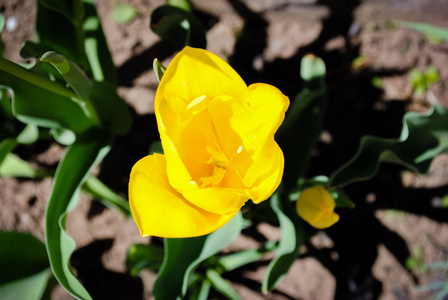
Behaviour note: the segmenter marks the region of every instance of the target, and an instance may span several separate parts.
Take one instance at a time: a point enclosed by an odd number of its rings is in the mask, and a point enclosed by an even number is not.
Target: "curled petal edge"
[[[144,157],[135,164],[131,172],[129,187],[129,199],[132,214],[142,236],[155,236],[169,238],[181,238],[201,236],[217,230],[228,222],[237,214],[238,210],[225,214],[214,214],[204,210],[192,204],[188,201],[169,184],[166,172],[166,161],[164,155],[156,154]]]

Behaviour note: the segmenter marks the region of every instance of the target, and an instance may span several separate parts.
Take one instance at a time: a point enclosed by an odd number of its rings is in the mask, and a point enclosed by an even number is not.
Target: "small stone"
[[[6,24],[6,31],[7,31],[11,32],[16,30],[18,27],[18,21],[16,17],[11,17],[7,19]]]

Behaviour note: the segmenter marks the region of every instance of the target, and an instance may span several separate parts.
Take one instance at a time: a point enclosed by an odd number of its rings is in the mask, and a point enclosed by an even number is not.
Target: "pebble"
[[[16,17],[11,17],[7,19],[6,24],[6,30],[10,32],[15,31],[18,27],[18,21]]]

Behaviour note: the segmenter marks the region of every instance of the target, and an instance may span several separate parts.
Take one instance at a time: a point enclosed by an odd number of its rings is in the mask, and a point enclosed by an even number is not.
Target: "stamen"
[[[229,165],[229,161],[225,154],[218,150],[216,150],[206,145],[206,150],[210,155],[210,159],[206,162],[212,166],[213,166],[213,172],[211,176],[207,177],[201,177],[199,180],[200,184],[200,188],[205,188],[211,186],[216,186],[220,184],[226,174],[226,170]]]
[[[187,105],[187,110],[188,110],[197,105],[205,99],[206,97],[207,96],[203,95],[199,97],[190,102],[188,106]]]

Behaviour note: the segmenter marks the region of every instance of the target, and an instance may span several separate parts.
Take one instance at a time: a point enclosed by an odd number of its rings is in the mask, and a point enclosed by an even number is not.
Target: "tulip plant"
[[[326,102],[325,64],[323,60],[310,54],[303,57],[299,68],[304,87],[298,95],[285,95],[274,86],[264,83],[247,84],[227,62],[206,50],[205,30],[192,13],[188,1],[171,1],[152,12],[151,27],[162,39],[177,46],[179,51],[165,68],[158,60],[154,60],[154,70],[160,82],[156,92],[154,108],[160,139],[154,143],[156,150],[136,162],[129,177],[129,204],[90,173],[110,151],[115,136],[129,134],[131,119],[124,101],[116,93],[115,68],[92,0],[55,1],[39,0],[36,27],[38,42],[25,42],[21,51],[22,58],[35,58],[34,64],[25,66],[0,58],[0,175],[5,176],[37,178],[47,176],[54,177],[45,217],[45,244],[28,234],[16,232],[0,232],[0,269],[5,270],[0,277],[0,299],[43,299],[54,285],[51,276],[76,299],[93,299],[71,270],[70,257],[77,246],[65,231],[66,216],[74,206],[81,191],[89,193],[113,209],[133,218],[142,236],[164,237],[164,247],[153,243],[132,245],[128,252],[127,265],[131,274],[137,276],[145,267],[158,273],[153,291],[154,299],[207,299],[212,289],[231,299],[242,299],[223,274],[259,260],[268,252],[273,252],[261,288],[264,294],[274,290],[296,259],[307,235],[303,221],[320,230],[336,225],[339,217],[334,208],[355,208],[342,189],[346,185],[375,176],[382,162],[400,164],[416,172],[425,173],[435,156],[448,151],[448,110],[436,104],[427,115],[409,112],[404,117],[402,135],[396,139],[367,136],[361,139],[358,151],[352,159],[328,176],[307,177],[312,152],[322,133]],[[36,170],[13,153],[17,146],[51,138],[68,147],[56,170]],[[245,228],[263,220],[281,228],[280,240],[266,242],[258,248],[223,254],[222,250],[232,244]]]

